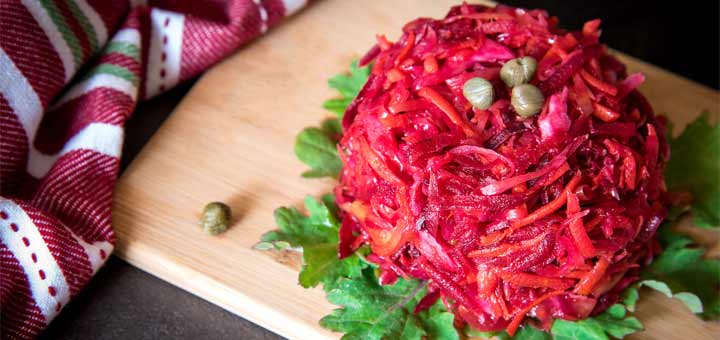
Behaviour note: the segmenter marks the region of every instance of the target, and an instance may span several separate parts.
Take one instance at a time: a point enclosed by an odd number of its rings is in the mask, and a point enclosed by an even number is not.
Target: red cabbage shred
[[[641,74],[627,75],[626,68],[599,43],[599,19],[586,23],[581,31],[571,32],[557,28],[558,20],[542,10],[528,10],[503,6],[493,8],[465,4],[452,8],[443,20],[421,18],[406,24],[397,43],[378,35],[378,42],[361,61],[373,65],[369,80],[345,114],[339,152],[344,165],[335,192],[343,216],[339,254],[343,258],[365,244],[372,250],[368,259],[379,265],[381,284],[392,284],[398,277],[428,280],[430,292],[417,309],[425,308],[440,298],[456,316],[456,321],[484,331],[506,330],[512,335],[525,319],[547,330],[554,319],[576,320],[600,313],[618,300],[621,291],[638,279],[640,268],[650,263],[659,249],[653,235],[667,213],[667,196],[662,172],[669,155],[664,123],[636,88],[645,80]],[[531,83],[539,87],[547,100],[540,114],[523,120],[510,105],[510,89],[500,79],[499,70],[506,61],[523,56],[533,56],[539,64]],[[495,101],[487,110],[473,108],[462,94],[463,83],[473,77],[483,77],[494,85]]]

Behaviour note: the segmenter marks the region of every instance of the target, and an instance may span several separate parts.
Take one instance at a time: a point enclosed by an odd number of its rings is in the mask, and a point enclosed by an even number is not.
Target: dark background
[[[276,335],[162,281],[129,265],[116,257],[112,257],[80,295],[66,307],[40,338],[48,339],[282,339]],[[601,40],[616,49],[667,69],[716,89],[720,86],[720,42],[719,33],[720,1],[667,2],[659,1],[565,1],[504,1],[509,5],[541,7],[560,18],[561,26],[570,29],[579,29],[585,21],[597,18],[603,19]],[[134,116],[128,123],[122,165],[124,169],[191,87],[189,82],[139,106]]]

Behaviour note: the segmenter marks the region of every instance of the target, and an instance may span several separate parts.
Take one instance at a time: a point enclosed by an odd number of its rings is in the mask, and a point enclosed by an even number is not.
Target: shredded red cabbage
[[[657,248],[652,236],[667,213],[666,194],[662,172],[669,155],[663,124],[636,88],[645,80],[641,74],[626,75],[626,68],[599,43],[599,20],[589,21],[580,32],[567,32],[557,27],[558,20],[543,11],[499,6],[495,8],[466,4],[452,8],[444,20],[418,19],[405,25],[402,37],[393,44],[381,35],[362,63],[374,62],[369,80],[345,114],[339,152],[344,166],[335,193],[343,214],[339,255],[345,256],[365,244],[373,251],[368,259],[379,264],[381,283],[390,284],[400,276],[429,280],[430,293],[419,306],[429,306],[440,297],[460,320],[484,331],[507,330],[511,335],[526,318],[547,330],[553,319],[579,320],[601,312],[617,300],[620,291],[638,279],[640,268],[650,262]],[[506,61],[523,56],[533,56],[539,63],[532,81],[547,98],[540,114],[525,120],[514,112],[509,99],[511,90],[500,80],[499,70]],[[473,108],[461,93],[465,80],[482,76],[494,85],[495,100],[487,110]]]

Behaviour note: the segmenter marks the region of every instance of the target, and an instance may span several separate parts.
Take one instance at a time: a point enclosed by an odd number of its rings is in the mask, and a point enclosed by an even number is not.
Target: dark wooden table
[[[42,335],[40,339],[280,339],[283,338],[135,268],[112,256],[80,296],[70,303]],[[593,3],[554,0],[542,3],[533,2],[532,6],[540,6],[559,17],[564,27],[577,28],[591,18],[603,18],[603,41],[616,49],[658,65],[706,85],[718,89],[720,80],[719,2],[710,1],[681,5],[651,1],[600,1]],[[190,82],[147,102],[140,104],[137,111],[128,123],[122,161],[122,170],[126,167],[192,86]],[[531,1],[505,1],[509,4],[526,5]]]

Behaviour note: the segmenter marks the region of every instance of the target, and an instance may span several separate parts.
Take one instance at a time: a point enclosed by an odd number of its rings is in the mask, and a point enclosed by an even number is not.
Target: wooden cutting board
[[[294,138],[303,127],[316,124],[329,114],[321,109],[321,102],[335,94],[326,87],[328,77],[346,69],[351,60],[360,56],[373,44],[375,33],[385,33],[391,39],[398,37],[402,24],[418,16],[441,17],[455,1],[351,1],[328,0],[315,3],[295,17],[210,70],[204,75],[124,173],[117,187],[113,217],[118,240],[116,254],[136,266],[290,339],[334,339],[340,336],[319,328],[317,321],[332,309],[320,289],[306,290],[297,285],[298,254],[276,254],[251,250],[262,233],[275,228],[272,211],[279,206],[300,206],[304,195],[327,193],[332,186],[332,181],[303,179],[299,175],[305,168],[293,155]],[[648,79],[642,89],[659,112],[668,114],[679,129],[706,108],[718,112],[718,93],[642,62],[623,56],[632,71],[643,71]],[[704,323],[692,315],[679,303],[644,290],[638,314],[648,328],[635,339],[711,339],[720,333],[717,324]],[[197,223],[203,205],[211,201],[225,201],[232,207],[237,220],[228,232],[218,237],[205,235]]]

